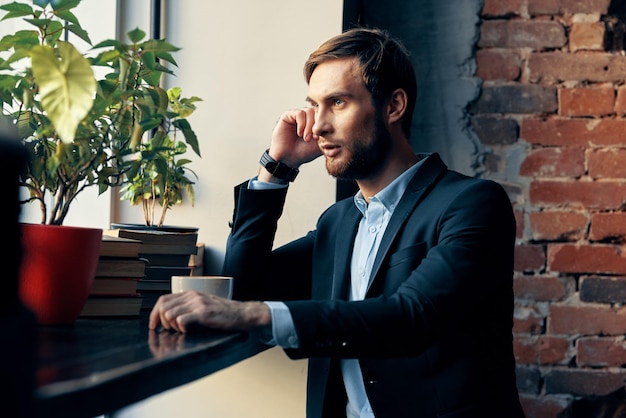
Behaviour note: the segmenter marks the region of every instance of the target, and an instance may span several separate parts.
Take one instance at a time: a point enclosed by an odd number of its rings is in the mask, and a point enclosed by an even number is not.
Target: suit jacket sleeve
[[[311,258],[312,245],[315,232],[273,251],[273,244],[278,220],[283,210],[287,189],[254,190],[248,189],[246,181],[235,188],[235,206],[230,234],[227,243],[225,258],[222,273],[235,277],[233,298],[240,300],[277,300],[306,299],[310,298]]]

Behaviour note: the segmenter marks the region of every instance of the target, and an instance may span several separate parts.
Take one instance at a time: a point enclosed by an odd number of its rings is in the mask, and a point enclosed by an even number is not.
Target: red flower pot
[[[23,303],[33,311],[40,325],[72,325],[82,310],[89,294],[94,278],[99,257],[102,234],[102,229],[65,226],[56,226],[36,224],[21,224],[21,241],[23,252],[19,282],[19,292]]]

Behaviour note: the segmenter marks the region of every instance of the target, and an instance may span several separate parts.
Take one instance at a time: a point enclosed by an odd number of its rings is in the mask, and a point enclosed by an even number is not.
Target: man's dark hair
[[[414,69],[408,51],[399,41],[391,37],[386,31],[378,29],[357,27],[353,28],[333,37],[324,43],[310,55],[304,66],[304,73],[307,84],[310,80],[311,76],[318,65],[325,62],[337,59],[354,57],[358,59],[363,82],[372,96],[375,106],[380,109],[386,100],[390,99],[392,92],[401,87],[407,94],[408,98],[407,109],[402,121],[402,129],[407,138],[409,138],[417,92],[417,85]]]

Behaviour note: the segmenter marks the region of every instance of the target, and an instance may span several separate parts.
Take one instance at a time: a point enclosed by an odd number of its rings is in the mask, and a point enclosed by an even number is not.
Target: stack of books
[[[150,229],[144,230],[119,228],[104,231],[105,235],[137,240],[141,242],[138,252],[139,256],[147,260],[144,277],[137,282],[137,291],[142,297],[142,304],[141,309],[151,310],[161,294],[171,293],[171,277],[175,275],[192,275],[194,271],[201,270],[201,255],[204,251],[204,244],[197,244],[198,232],[175,232]]]
[[[142,242],[137,240],[103,235],[99,260],[93,284],[87,301],[81,312],[80,317],[107,316],[136,316],[140,314],[142,303],[142,298],[138,291],[138,282],[144,278],[147,261],[139,256],[139,249]]]

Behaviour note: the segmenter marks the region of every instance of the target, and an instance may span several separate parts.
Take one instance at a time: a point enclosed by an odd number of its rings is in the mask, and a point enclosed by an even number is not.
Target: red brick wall
[[[484,163],[490,177],[501,181],[510,193],[515,208],[518,224],[514,289],[516,294],[514,326],[514,346],[518,369],[518,384],[528,418],[551,418],[570,415],[577,403],[623,392],[626,379],[626,113],[626,57],[624,53],[624,16],[618,16],[616,5],[625,2],[606,0],[484,0],[477,54],[477,76],[483,80],[481,97],[470,107],[472,125],[487,151]]]

